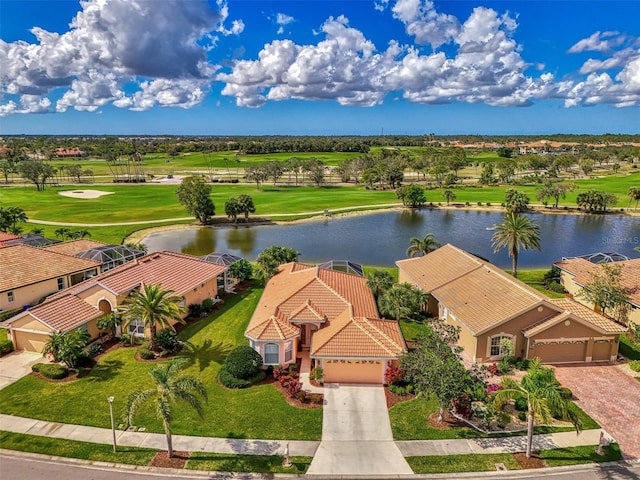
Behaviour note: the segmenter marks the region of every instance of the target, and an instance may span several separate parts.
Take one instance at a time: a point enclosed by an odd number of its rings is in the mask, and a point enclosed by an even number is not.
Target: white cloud
[[[588,37],[579,41],[568,50],[568,53],[580,53],[586,51],[590,51],[607,52],[618,46],[619,46],[625,42],[625,37],[616,31],[607,31],[603,32],[597,31]]]
[[[458,19],[454,16],[437,12],[431,0],[397,0],[395,4],[392,8],[394,18],[398,19],[404,23],[407,34],[415,37],[415,42],[421,45],[426,44],[430,44],[434,49],[444,44],[448,43],[457,36],[460,26]]]
[[[387,8],[389,1],[390,0],[374,0],[374,9],[378,11],[383,12]]]
[[[227,0],[216,0],[219,11],[220,16],[216,30],[226,36],[231,35],[238,35],[243,32],[245,27],[244,23],[242,19],[233,20],[232,23],[231,28],[226,28],[225,23],[229,16]]]
[[[284,26],[289,24],[295,21],[294,17],[288,15],[283,13],[277,13],[276,16],[276,20],[275,18],[276,24],[280,26],[279,27],[277,31],[277,34],[283,34],[284,32]]]
[[[36,43],[21,41],[9,43],[0,40],[0,95],[19,95],[20,103],[8,98],[0,114],[29,112],[51,107],[48,95],[57,90],[64,92],[56,104],[56,110],[62,112],[69,108],[91,111],[111,103],[122,107],[127,103],[121,87],[126,83],[140,90],[141,96],[147,99],[156,90],[148,88],[156,79],[171,83],[175,98],[165,99],[167,90],[159,89],[155,101],[141,101],[139,105],[155,104],[181,106],[191,104],[198,95],[193,83],[203,86],[209,83],[216,69],[207,62],[207,51],[213,42],[210,32],[218,30],[229,13],[219,15],[210,10],[205,0],[165,0],[161,2],[150,0],[89,0],[81,2],[82,9],[71,22],[69,31],[62,34],[54,33],[35,27],[31,30],[36,38]],[[229,32],[242,31],[241,21],[234,21]],[[203,39],[209,47],[197,43]]]

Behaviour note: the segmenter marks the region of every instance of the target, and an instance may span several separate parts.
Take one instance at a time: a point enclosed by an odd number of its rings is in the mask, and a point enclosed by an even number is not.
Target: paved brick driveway
[[[614,365],[581,365],[556,365],[556,376],[561,383],[572,390],[577,404],[593,418],[610,434],[619,442],[625,458],[631,458],[640,459],[640,382],[619,369]]]

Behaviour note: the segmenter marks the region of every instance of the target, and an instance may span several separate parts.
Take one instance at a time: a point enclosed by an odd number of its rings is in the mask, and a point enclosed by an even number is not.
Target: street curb
[[[108,462],[94,461],[4,449],[0,449],[0,455],[28,459],[36,461],[74,465],[82,467],[104,470],[116,469],[122,471],[178,476],[184,478],[212,478],[223,477],[229,479],[233,478],[253,480],[274,479],[290,480],[295,479],[336,480],[347,480],[356,478],[362,480],[406,479],[419,480],[432,480],[458,478],[476,478],[480,477],[493,478],[505,477],[518,478],[538,477],[568,472],[576,473],[603,469],[609,467],[624,467],[640,465],[640,459],[615,462],[594,463],[534,469],[478,472],[424,474],[402,475],[327,475],[323,474],[313,475],[304,474],[262,473],[207,471],[141,466]]]
[[[240,472],[206,471],[156,467],[125,464],[111,462],[95,461],[28,452],[18,451],[0,448],[0,455],[37,461],[61,464],[65,464],[101,470],[114,470],[163,475],[171,475],[183,478],[187,477],[192,478],[204,478],[208,479],[222,477],[226,479],[232,478],[257,480],[268,479],[301,479],[306,478],[305,475],[274,473]]]

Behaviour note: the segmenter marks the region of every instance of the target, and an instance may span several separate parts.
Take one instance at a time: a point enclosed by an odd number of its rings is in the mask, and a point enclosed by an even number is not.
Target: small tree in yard
[[[42,352],[43,356],[50,355],[57,361],[63,362],[70,369],[75,369],[80,360],[86,356],[84,349],[90,340],[90,334],[85,330],[75,330],[66,332],[54,332],[50,334],[50,339],[45,345]]]
[[[117,328],[122,322],[121,318],[113,311],[97,320],[96,325],[99,330],[108,331],[110,332],[112,337],[115,337]]]
[[[570,400],[563,397],[561,386],[555,377],[554,371],[550,368],[540,366],[539,361],[534,361],[528,373],[518,382],[510,378],[504,378],[501,383],[503,388],[494,393],[493,403],[500,408],[506,401],[521,398],[527,401],[527,439],[526,456],[530,458],[532,451],[532,446],[534,419],[538,418],[544,422],[551,422],[553,413],[563,419],[570,420],[578,432],[580,428],[580,421],[570,407]]]
[[[589,281],[577,295],[578,296],[585,299],[600,308],[603,316],[608,309],[613,309],[630,301],[626,291],[622,286],[620,280],[621,278],[622,266],[620,265],[602,263],[597,270],[592,273]]]
[[[386,291],[392,288],[393,284],[393,278],[389,272],[385,270],[377,269],[372,272],[366,275],[366,283],[367,287],[371,290],[376,300]]]
[[[192,176],[184,179],[176,191],[179,202],[186,208],[188,212],[199,220],[203,224],[209,223],[210,219],[215,213],[215,207],[213,202],[210,197],[211,190],[211,186],[207,184],[202,176]]]
[[[417,340],[417,348],[401,357],[400,367],[405,373],[406,377],[413,385],[416,392],[424,395],[433,394],[437,399],[439,406],[439,422],[444,421],[444,413],[451,405],[452,401],[465,391],[468,382],[469,376],[459,358],[459,348],[452,350],[450,344],[452,339],[457,337],[459,331],[444,324],[439,326],[444,333],[440,333],[428,326],[425,331]]]
[[[127,425],[133,424],[135,416],[139,408],[150,399],[154,403],[156,416],[162,421],[166,437],[169,457],[173,457],[173,452],[171,428],[171,424],[174,418],[173,413],[173,405],[178,401],[184,402],[196,411],[201,418],[203,417],[203,409],[201,399],[207,400],[207,393],[203,384],[198,378],[191,376],[178,376],[183,364],[183,362],[173,361],[150,368],[149,373],[154,383],[153,387],[147,390],[138,390],[133,392],[128,396],[125,408],[124,418]]]
[[[253,273],[253,268],[251,264],[246,260],[243,259],[236,262],[229,266],[228,273],[232,278],[236,278],[238,282],[250,279]]]

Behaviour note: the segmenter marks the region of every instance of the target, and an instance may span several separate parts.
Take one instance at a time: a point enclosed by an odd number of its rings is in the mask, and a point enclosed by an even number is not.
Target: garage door
[[[379,384],[383,383],[384,361],[349,360],[326,360],[324,363],[324,383],[352,383]]]
[[[45,345],[49,338],[49,336],[45,334],[41,334],[26,332],[14,331],[14,336],[16,343],[16,350],[22,350],[34,352],[41,353]]]
[[[611,343],[608,341],[595,341],[593,347],[592,361],[610,361],[611,349]]]
[[[579,362],[584,362],[586,354],[586,342],[579,342],[575,343],[564,343],[536,344],[533,353],[533,357],[539,357],[543,363],[556,363]]]

